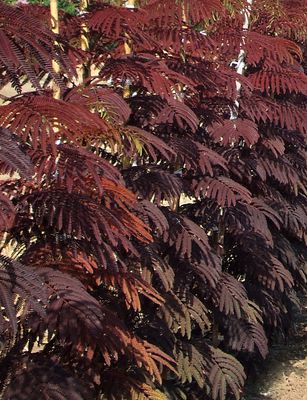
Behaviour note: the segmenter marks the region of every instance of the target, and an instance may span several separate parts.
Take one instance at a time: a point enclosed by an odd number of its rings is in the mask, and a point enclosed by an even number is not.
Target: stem
[[[81,50],[86,51],[89,49],[89,45],[88,36],[89,29],[85,23],[81,23],[81,27],[80,44]],[[90,68],[86,68],[88,67],[82,63],[78,68],[78,80],[79,84],[81,84],[86,76],[87,73],[91,74],[90,73]],[[80,14],[82,14],[86,12],[89,4],[89,0],[80,0],[79,8],[80,12]]]
[[[237,61],[235,62],[236,66],[236,72],[241,75],[243,75],[246,64],[245,60],[245,56],[246,54],[244,49],[245,41],[245,37],[244,33],[243,33],[242,40],[240,44],[240,50]],[[240,95],[241,89],[241,82],[237,81],[236,82],[236,94],[235,105],[233,109],[231,109],[231,115],[230,119],[235,120],[233,119],[237,119],[238,115],[239,103],[238,99]],[[249,29],[250,25],[250,18],[251,6],[253,2],[253,0],[247,0],[248,5],[243,11],[244,19],[243,28],[243,32],[246,32]]]
[[[131,96],[131,92],[130,83],[126,82],[123,89],[123,96],[124,98],[128,98]],[[122,159],[122,162],[123,168],[128,168],[131,164],[131,158],[125,155],[124,155]],[[128,1],[124,1],[124,6],[127,8],[135,8],[135,0],[126,0]],[[132,49],[130,45],[126,41],[124,45],[124,51],[126,55],[130,55],[132,53]],[[129,37],[126,33],[125,36],[128,40]]]
[[[130,86],[128,82],[124,87],[123,93],[123,97],[126,98],[130,97],[131,93],[130,90]],[[132,49],[130,45],[126,41],[124,45],[124,50],[126,55],[130,55],[132,53]],[[128,8],[135,8],[135,0],[128,0],[124,2],[125,7]],[[128,40],[128,36],[126,33],[125,35],[127,38]]]
[[[50,12],[52,32],[56,34],[59,34],[59,22],[58,5],[57,0],[50,0]],[[60,89],[60,87],[55,83],[57,82],[53,81],[52,86],[53,93],[53,97],[56,99],[60,99],[61,94]],[[55,73],[58,74],[60,71],[60,67],[57,61],[56,60],[52,60],[52,66]],[[57,42],[55,42],[55,45],[57,45]]]
[[[80,40],[81,42],[81,49],[84,50],[88,50],[89,48],[88,37],[87,39],[88,27],[84,24],[83,23],[81,28],[82,28]],[[81,14],[87,11],[88,5],[89,5],[89,1],[87,0],[80,0],[80,12]]]

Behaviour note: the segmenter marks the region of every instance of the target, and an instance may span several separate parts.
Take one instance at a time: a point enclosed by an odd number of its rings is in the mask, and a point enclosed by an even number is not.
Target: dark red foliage
[[[306,137],[307,131],[306,88],[306,7],[303,2],[254,0],[250,8],[249,29],[243,30],[247,1],[188,0],[142,1],[134,9],[92,2],[87,13],[72,17],[61,14],[61,38],[50,34],[46,10],[39,15],[37,7],[10,8],[0,4],[0,36],[5,38],[0,49],[0,71],[5,83],[9,78],[18,89],[25,75],[40,91],[16,96],[0,107],[0,168],[14,179],[2,181],[0,228],[3,238],[3,249],[12,257],[0,259],[0,332],[3,343],[0,377],[3,387],[3,398],[35,398],[24,386],[29,381],[37,388],[37,399],[96,399],[223,400],[230,396],[240,399],[246,377],[244,366],[266,358],[272,333],[288,334],[293,309],[298,303],[295,296],[306,286],[306,236],[307,222]],[[87,78],[77,82],[73,77],[81,26],[88,28],[89,48],[81,54]],[[44,72],[64,88],[61,100],[56,100],[40,89],[40,78]],[[63,77],[52,72],[51,59],[59,60]],[[242,75],[237,70],[240,50],[244,66]],[[23,38],[20,31],[22,17],[27,24]],[[30,29],[37,34],[29,41]]]
[[[70,78],[75,75],[74,68],[76,59],[70,59],[63,50],[68,48],[66,44],[61,38],[54,34],[42,23],[32,16],[23,12],[19,7],[10,7],[1,0],[0,7],[0,73],[1,79],[0,88],[5,83],[10,81],[15,88],[19,90],[21,89],[20,77],[26,76],[35,88],[40,89],[41,87],[40,78],[42,78],[42,74],[48,74],[62,87],[66,87],[59,73],[54,72],[52,65],[52,60],[56,60],[61,66],[62,72],[67,74]],[[59,45],[54,45],[56,40]]]

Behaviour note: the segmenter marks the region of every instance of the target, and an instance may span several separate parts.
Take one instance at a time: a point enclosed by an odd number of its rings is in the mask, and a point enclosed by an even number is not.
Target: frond
[[[213,17],[213,13],[221,13],[224,11],[224,7],[219,0],[183,0],[183,12],[187,19],[191,24],[196,24],[204,21],[209,20]]]
[[[289,186],[293,189],[294,192],[297,192],[297,188],[300,181],[299,177],[296,170],[287,159],[284,155],[284,157],[281,156],[277,159],[273,160],[269,158],[265,158],[260,156],[257,161],[257,170],[262,172],[264,180],[268,179],[267,178],[276,180],[278,182],[282,185]]]
[[[154,245],[148,245],[145,250],[143,247],[142,256],[143,264],[144,266],[142,270],[142,276],[145,276],[150,270],[150,273],[156,275],[163,286],[165,291],[167,292],[173,289],[174,285],[175,277],[175,273],[173,269],[169,264],[165,258],[160,257]]]
[[[264,360],[268,353],[268,341],[266,337],[265,332],[262,326],[259,322],[252,321],[240,320],[232,318],[233,319],[227,319],[226,325],[227,329],[226,338],[227,343],[233,350],[238,351],[245,351],[250,353],[254,353],[257,349],[261,355]]]
[[[219,206],[224,207],[235,206],[237,201],[242,201],[247,203],[251,203],[251,195],[250,191],[240,184],[236,182],[231,179],[224,176],[220,176],[216,178],[207,177],[196,182],[194,188],[195,196],[198,197],[202,196],[207,197],[216,201]]]
[[[266,138],[266,137],[261,138],[260,141],[261,145],[270,150],[273,155],[276,159],[285,154],[285,143],[283,139],[280,136],[276,135],[270,135],[270,136]]]
[[[168,221],[163,213],[158,207],[148,200],[142,200],[137,203],[140,207],[139,212],[141,216],[143,221],[145,222],[147,226],[151,227],[151,231],[154,236],[155,233],[160,236],[166,238],[169,227]]]
[[[153,38],[148,35],[144,29],[144,23],[146,16],[146,12],[140,8],[131,10],[131,9],[124,7],[118,7],[106,5],[97,10],[95,10],[86,17],[86,22],[92,31],[99,32],[106,43],[117,43],[117,45],[122,45],[125,43],[131,43],[134,47],[136,46],[140,49],[152,49],[155,44]]]
[[[112,273],[103,271],[99,275],[99,281],[101,282],[109,288],[121,289],[120,290],[124,296],[127,309],[133,308],[134,311],[141,311],[142,308],[140,298],[140,294],[148,298],[153,302],[158,305],[162,306],[165,301],[164,294],[163,297],[149,284],[144,280],[135,274],[131,273],[132,272],[126,273],[122,272],[118,273]]]
[[[9,197],[4,194],[4,193],[0,192],[0,227],[1,231],[6,231],[10,229],[13,225],[16,211],[14,206],[10,200]]]
[[[256,124],[252,121],[247,119],[233,119],[225,120],[221,123],[215,123],[207,128],[210,135],[214,140],[214,141],[219,142],[225,145],[230,144],[238,143],[242,139],[246,142],[247,146],[251,146],[258,142],[259,137],[258,128]]]
[[[118,359],[119,354],[124,353],[134,360],[138,366],[143,365],[147,371],[159,381],[161,381],[161,376],[156,363],[164,365],[174,370],[172,358],[168,356],[155,346],[132,335],[114,313],[105,306],[100,304],[95,298],[88,293],[79,281],[65,274],[51,269],[41,268],[36,270],[43,279],[49,290],[50,302],[47,308],[47,317],[41,321],[37,320],[28,321],[32,328],[32,336],[42,339],[47,329],[50,336],[54,333],[58,335],[59,339],[67,343],[72,343],[78,352],[91,360],[95,349],[99,350],[106,364],[109,365]]]
[[[190,1],[188,0],[184,0],[181,4],[170,0],[156,1],[158,0],[145,1],[144,8],[148,15],[148,19],[151,24],[156,24],[161,28],[176,23],[181,23],[185,20],[192,24],[196,24],[204,21],[205,20],[211,19],[213,13],[224,10],[222,4],[216,0],[203,0],[199,1],[195,0]]]
[[[26,307],[20,305],[21,310],[20,314],[23,314],[27,312],[27,307],[29,307],[42,317],[45,315],[45,308],[48,302],[47,290],[43,284],[43,281],[40,277],[33,269],[7,257],[0,255],[0,293],[1,315],[6,317],[6,321],[8,321],[12,330],[13,335],[17,334],[18,326],[18,316],[19,312],[15,304],[16,300],[16,295],[20,297],[27,305]],[[1,325],[0,330],[3,334],[3,328]]]
[[[167,171],[156,168],[147,168],[146,172],[143,167],[131,167],[126,173],[129,185],[145,199],[154,201],[155,204],[159,205],[164,200],[172,204],[179,198],[182,192],[182,182],[178,176]]]
[[[207,147],[202,144],[191,139],[182,138],[176,137],[178,138],[172,138],[169,143],[170,147],[174,150],[177,156],[177,159],[181,161],[185,166],[189,170],[195,171],[199,170],[203,174],[208,174],[213,177],[214,173],[214,167],[219,167],[223,169],[223,170],[227,170],[226,162],[224,158],[215,151]]]
[[[221,53],[228,57],[232,56],[236,57],[240,48],[243,34],[244,36],[244,49],[246,53],[246,63],[251,66],[256,66],[262,63],[267,63],[272,66],[273,65],[277,67],[280,65],[285,64],[295,65],[303,59],[303,54],[299,45],[292,41],[282,37],[265,34],[254,30],[250,30],[242,33],[241,26],[238,30],[238,26],[231,26],[228,19],[224,19],[223,23],[228,23],[228,26],[224,26],[213,35],[213,40],[224,44],[220,47]]]
[[[192,321],[199,327],[203,335],[211,329],[211,324],[209,310],[205,305],[199,298],[195,296],[186,289],[184,294],[181,293],[186,303],[186,305],[190,313]]]
[[[132,397],[130,397],[134,400],[167,400],[166,396],[159,390],[157,389],[152,388],[150,385],[146,384],[141,384],[137,385],[134,385],[131,389],[130,393]]]
[[[157,123],[170,127],[174,124],[179,130],[187,129],[191,132],[195,132],[199,125],[199,119],[198,117],[191,108],[182,102],[174,99],[169,99],[167,101],[158,96],[150,95],[152,96],[141,96],[133,97],[130,100],[130,104],[133,110],[133,117],[142,127],[156,127]]]
[[[252,205],[255,208],[263,214],[266,218],[269,221],[278,229],[280,229],[282,222],[282,218],[278,210],[265,203],[264,199],[263,199],[259,198],[253,198]]]
[[[212,105],[207,104],[211,101],[218,100],[227,104],[232,103],[233,99],[236,98],[237,94],[236,82],[240,82],[242,90],[246,96],[250,96],[253,89],[253,87],[247,77],[241,75],[234,71],[229,67],[217,62],[203,60],[199,63],[199,58],[186,55],[184,61],[181,56],[171,55],[166,61],[170,69],[182,74],[194,82],[195,86],[197,86],[197,93],[195,90],[192,92],[194,97],[200,96],[200,101],[203,108],[212,110]],[[206,54],[208,57],[208,49],[205,48]],[[187,99],[188,104],[192,99]]]
[[[163,27],[163,28],[154,25],[154,27],[149,26],[148,32],[158,44],[163,43],[164,48],[173,55],[188,54],[197,57],[203,57],[207,56],[209,51],[213,51],[216,46],[216,44],[211,37],[204,34],[204,32],[199,32],[189,25],[183,24],[181,25],[177,24]]]
[[[302,51],[299,45],[292,41],[281,37],[275,37],[258,33],[254,31],[247,32],[247,42],[246,46],[247,56],[246,60],[248,64],[253,65],[257,65],[262,61],[267,59],[275,61],[277,65],[285,63],[290,64],[295,64],[303,59]]]
[[[304,134],[307,132],[307,111],[303,107],[299,107],[289,102],[274,102],[270,99],[254,95],[250,98],[243,97],[240,101],[241,108],[247,116],[254,121],[268,123],[293,131],[299,130],[298,131]]]
[[[281,217],[282,218],[283,228],[289,232],[290,234],[299,239],[303,239],[305,233],[307,229],[307,216],[305,207],[303,205],[304,203],[299,200],[293,201],[290,203],[288,200],[281,196],[280,198],[276,198],[272,200],[271,206],[278,209]]]
[[[112,123],[123,124],[127,122],[130,116],[131,112],[130,108],[126,101],[119,95],[104,85],[101,84],[99,79],[95,79],[86,85],[80,88],[79,86],[72,89],[64,96],[64,100],[77,105],[84,104],[85,108],[100,113],[106,119]]]
[[[140,18],[144,13],[142,10],[137,10],[135,11],[125,7],[118,7],[109,5],[105,5],[102,9],[96,10],[92,13],[88,19],[88,23],[91,28],[102,33],[106,36],[116,40],[123,35],[123,33],[133,27],[138,25]]]
[[[111,190],[110,183],[114,182],[114,192],[117,185],[122,187],[122,202],[126,196],[128,201],[133,202],[133,196],[129,196],[126,190],[122,185],[123,179],[117,169],[104,159],[91,152],[79,147],[68,144],[60,144],[56,146],[56,156],[52,151],[51,146],[48,147],[46,153],[41,149],[37,149],[30,152],[32,161],[35,167],[36,175],[36,179],[39,183],[44,177],[48,186],[56,185],[58,187],[66,188],[69,193],[76,189],[82,193],[88,193],[89,185],[92,192],[98,191],[99,196]]]
[[[181,9],[177,3],[173,1],[167,0],[160,1],[156,0],[152,0],[148,1],[146,0],[142,0],[141,4],[146,12],[148,17],[148,24],[150,21],[152,25],[156,25],[161,27],[170,25],[182,21],[181,14]]]
[[[40,268],[42,264],[46,267],[54,269],[70,275],[78,279],[89,289],[96,289],[101,280],[100,276],[102,272],[99,255],[96,255],[94,249],[84,245],[83,247],[76,241],[66,239],[62,236],[58,235],[54,237],[50,237],[46,240],[42,239],[36,241],[28,246],[26,249],[17,247],[14,254],[19,255],[21,250],[22,253],[20,259],[24,264],[29,265],[35,268]]]
[[[224,400],[226,395],[227,388],[229,388],[237,400],[241,399],[241,393],[244,383],[246,376],[243,368],[241,364],[232,356],[222,351],[218,348],[215,348],[209,345],[210,355],[210,360],[209,379],[211,386],[211,395],[214,400]]]
[[[124,56],[120,58],[113,59],[109,59],[101,70],[99,76],[105,81],[111,80],[113,84],[118,85],[122,88],[128,84],[132,86],[130,87],[142,88],[151,94],[156,94],[171,101],[174,96],[174,90],[177,84],[184,84],[193,87],[193,82],[184,76],[169,69],[163,61],[149,55],[147,56],[143,55],[143,57],[128,56]]]
[[[201,260],[214,267],[218,268],[219,262],[216,256],[210,246],[208,240],[206,233],[202,228],[186,217],[174,213],[168,212],[166,214],[169,224],[172,228],[169,233],[169,238],[168,240],[169,244],[173,249],[178,257],[189,260]]]
[[[113,249],[109,246],[122,246],[127,251],[131,251],[134,255],[136,251],[130,240],[132,236],[141,241],[151,241],[151,237],[147,230],[144,223],[125,207],[123,203],[119,200],[120,209],[115,206],[112,208],[100,205],[87,195],[74,192],[70,193],[62,189],[38,191],[24,195],[19,201],[19,219],[15,229],[19,236],[20,240],[24,239],[27,244],[29,233],[33,235],[37,230],[41,232],[49,232],[49,234],[61,234],[68,238],[73,237],[77,240],[85,241],[89,244],[95,245],[101,247],[100,253],[103,258],[103,252],[108,259],[102,258],[101,262],[106,268],[108,264],[115,266],[116,263]],[[32,215],[32,220],[27,222],[27,226],[25,231],[22,221],[23,215]],[[111,186],[111,189],[117,189],[117,186]]]
[[[300,254],[297,250],[295,245],[290,242],[287,238],[282,235],[275,235],[275,248],[277,256],[277,257],[285,266],[289,267],[293,271],[297,270],[299,268],[301,255]]]
[[[14,135],[8,130],[4,128],[0,128],[0,161],[2,162],[1,169],[2,173],[7,173],[11,174],[17,171],[22,177],[26,178],[30,178],[33,174],[33,166],[29,157],[26,153],[22,147],[22,145],[16,136]]]
[[[64,53],[63,47],[67,49],[67,47],[61,38],[54,34],[42,23],[31,16],[23,12],[22,8],[12,7],[1,1],[0,8],[0,20],[1,24],[0,33],[0,68],[3,69],[10,78],[14,86],[19,90],[21,86],[19,78],[21,74],[27,76],[34,87],[41,90],[41,84],[37,76],[37,67],[47,73],[63,88],[63,81],[58,73],[56,73],[52,67],[52,60],[56,60],[61,67],[62,72],[71,78],[74,74],[74,68],[73,64]],[[56,46],[55,42],[59,43]]]
[[[218,217],[219,210],[214,210],[217,219],[223,221],[228,230],[239,237],[252,237],[254,241],[255,239],[254,235],[265,240],[267,246],[273,247],[273,241],[271,229],[269,228],[268,221],[272,222],[278,230],[282,222],[281,215],[261,199],[253,198],[251,204],[238,201],[235,207],[231,207],[224,209],[223,216]]]
[[[52,150],[56,155],[56,140],[67,140],[75,143],[89,135],[98,134],[108,136],[107,132],[108,126],[106,122],[80,105],[69,103],[42,95],[30,94],[26,94],[13,100],[10,104],[1,106],[0,125],[11,130],[22,138],[26,142],[30,141],[30,143],[34,149],[41,148],[46,154],[50,145]]]
[[[291,288],[294,284],[293,278],[291,274],[285,267],[275,256],[269,255],[269,257],[263,257],[260,259],[257,257],[255,257],[258,267],[257,276],[255,276],[261,284],[269,289],[273,290],[277,289],[283,293],[286,287]]]
[[[3,399],[8,400],[13,398],[17,400],[21,400],[25,398],[32,400],[40,399],[43,400],[58,400],[62,399],[85,400],[89,400],[93,394],[89,388],[84,386],[74,377],[68,373],[66,369],[62,367],[59,363],[55,362],[49,357],[39,353],[33,355],[20,357],[10,362],[10,373],[9,382],[4,389],[3,395]]]
[[[118,272],[102,269],[98,258],[93,254],[86,254],[84,250],[66,241],[63,247],[58,246],[54,243],[50,242],[38,241],[26,249],[25,253],[22,254],[22,261],[27,263],[34,267],[39,268],[43,265],[50,268],[66,273],[82,282],[88,289],[95,289],[102,285],[112,292],[120,293],[124,298],[127,309],[131,308],[135,311],[141,311],[141,297],[143,296],[149,299],[156,304],[160,305],[164,303],[164,298],[153,287],[150,283],[137,274],[137,267],[133,273],[133,267],[127,271],[122,270]],[[89,248],[86,249],[90,253]]]
[[[230,274],[223,272],[215,290],[212,297],[214,304],[218,307],[219,311],[224,313],[226,315],[234,315],[238,318],[241,318],[247,303],[247,294],[243,284]]]
[[[180,129],[184,129],[188,128],[191,132],[195,132],[197,129],[199,124],[199,120],[195,113],[186,105],[182,102],[175,100],[169,100],[168,102],[160,112],[156,118],[156,123],[162,124],[175,125]]]
[[[300,72],[294,72],[290,70],[284,69],[270,70],[262,69],[262,70],[252,74],[250,74],[248,78],[255,88],[266,94],[277,94],[277,95],[289,93],[298,93],[307,94],[307,77],[304,73]]]
[[[261,287],[257,284],[250,284],[250,282],[247,286],[249,297],[252,297],[258,303],[261,308],[265,324],[271,327],[282,329],[284,320],[285,319],[289,320],[289,315],[287,310],[280,297],[280,292],[274,291],[273,293],[271,290]]]
[[[206,361],[204,355],[192,344],[184,342],[177,341],[175,352],[178,365],[178,369],[179,377],[183,385],[184,383],[191,383],[194,379],[200,388],[204,388],[205,384],[205,372],[207,368]]]
[[[216,259],[215,268],[212,268],[211,264],[209,264],[206,262],[202,260],[198,262],[195,262],[191,263],[191,268],[197,275],[200,279],[214,289],[216,286],[219,280],[220,276],[221,268],[219,260]]]
[[[157,162],[158,156],[162,156],[164,159],[169,160],[173,155],[174,157],[174,152],[169,145],[150,132],[146,131],[135,126],[126,125],[125,127],[120,127],[119,131],[122,136],[122,144],[125,154],[133,160],[138,152],[139,156],[145,157],[145,154],[151,157],[155,163]]]
[[[161,316],[165,321],[167,325],[172,331],[176,333],[180,331],[181,335],[186,336],[189,340],[191,337],[191,333],[192,327],[190,313],[188,308],[180,299],[175,293],[171,291],[165,294],[164,293],[165,302],[160,308]]]

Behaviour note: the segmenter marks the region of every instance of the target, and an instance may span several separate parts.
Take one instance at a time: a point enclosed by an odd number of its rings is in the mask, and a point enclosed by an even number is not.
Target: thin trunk
[[[172,204],[170,204],[170,208],[175,212],[179,210],[180,206],[180,201],[182,197],[182,192],[178,197],[173,200]],[[178,84],[178,92],[176,89],[175,97],[176,95],[176,100],[183,102],[183,91],[184,87],[182,84]],[[187,17],[186,10],[184,6],[184,3],[182,2],[181,10],[182,12],[182,20],[183,24],[187,25]],[[179,170],[181,166],[181,164],[178,160],[175,164],[175,172]]]
[[[131,95],[131,93],[130,82],[129,81],[125,83],[123,90],[123,97],[128,99]],[[127,39],[125,42],[124,47],[124,51],[126,55],[130,55],[132,52],[132,47],[128,44],[129,37],[126,33],[125,35]],[[123,168],[128,168],[131,164],[131,158],[125,155],[124,155],[122,159]],[[124,6],[127,8],[135,8],[135,0],[128,0],[124,2]]]
[[[132,53],[132,49],[128,42],[127,42],[129,38],[128,35],[125,35],[127,39],[127,40],[124,45],[124,50],[126,55],[130,55]],[[125,84],[123,92],[123,97],[126,98],[130,97],[131,93],[130,90],[130,86],[129,82]],[[128,8],[135,8],[135,0],[128,0],[124,2],[125,7]]]
[[[87,26],[84,22],[83,24],[82,22],[81,27],[80,44],[81,50],[86,51],[89,49],[88,33],[89,31]],[[78,83],[81,84],[86,77],[91,73],[90,67],[87,65],[81,64],[78,68]],[[89,0],[80,0],[79,8],[80,12],[80,14],[82,14],[86,12],[89,4]]]
[[[249,28],[250,26],[250,13],[253,0],[247,0],[248,5],[243,11],[244,18],[243,29],[243,34],[242,39],[240,45],[240,50],[237,61],[235,62],[236,68],[235,68],[237,73],[241,75],[243,75],[246,65],[245,58],[246,54],[244,49],[246,42],[246,38],[244,34]],[[241,89],[241,83],[238,81],[236,81],[236,92],[235,106],[231,111],[231,119],[237,119],[238,115],[239,103],[238,99],[240,95]]]
[[[246,64],[245,59],[246,54],[244,49],[246,42],[246,38],[244,34],[250,27],[250,8],[252,4],[253,0],[248,0],[248,4],[247,8],[243,10],[244,19],[243,28],[243,33],[240,45],[240,51],[237,59],[235,63],[236,67],[236,72],[241,75],[243,75]],[[223,257],[224,251],[225,229],[225,225],[222,219],[223,208],[221,212],[217,235],[216,248],[217,254],[221,257]],[[239,100],[241,89],[241,83],[238,81],[236,81],[236,92],[235,105],[230,110],[230,119],[235,121],[238,117],[239,107]],[[220,341],[219,338],[219,328],[217,322],[213,320],[212,333],[212,338],[213,346],[216,347],[218,346]]]
[[[52,30],[55,34],[59,34],[59,22],[58,5],[57,0],[50,0],[50,10],[51,22]],[[53,81],[52,86],[53,93],[53,97],[56,99],[60,99],[61,94],[60,89],[60,87],[55,83],[57,82]],[[52,66],[55,73],[59,73],[60,71],[60,67],[57,61],[56,60],[52,60]]]

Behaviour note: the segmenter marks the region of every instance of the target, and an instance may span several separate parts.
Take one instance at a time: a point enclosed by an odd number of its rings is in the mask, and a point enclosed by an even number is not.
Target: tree
[[[3,81],[10,79],[18,89],[25,74],[38,89],[38,93],[20,95],[1,107],[2,146],[0,154],[4,172],[18,171],[21,178],[2,183],[4,248],[13,247],[11,259],[2,257],[1,298],[3,308],[2,329],[5,345],[1,370],[5,398],[22,398],[26,382],[32,381],[39,392],[26,392],[27,398],[175,399],[223,399],[228,392],[239,399],[246,375],[243,368],[268,353],[268,341],[275,330],[288,331],[295,292],[305,286],[306,183],[304,145],[306,134],[306,78],[304,74],[306,45],[306,14],[303,2],[296,2],[297,15],[289,2],[252,1],[164,1],[142,2],[134,9],[95,3],[81,17],[61,14],[60,37],[49,32],[49,11],[37,5],[11,9],[1,4],[1,21],[8,21],[0,33],[11,52],[6,57],[0,49]],[[56,100],[42,90],[40,80],[47,72],[62,88],[62,99]],[[21,35],[20,23],[11,24],[13,17],[17,22],[27,17],[27,29],[37,32],[34,42]],[[88,79],[76,86],[75,71],[81,61],[87,68]],[[81,26],[88,29],[89,49],[78,50]],[[243,75],[237,73],[235,64],[241,49],[246,65]],[[50,67],[52,58],[58,60],[62,71],[56,75]],[[250,21],[248,30],[242,30],[247,10]],[[91,64],[100,74],[91,78]],[[35,53],[29,60],[30,45]]]

